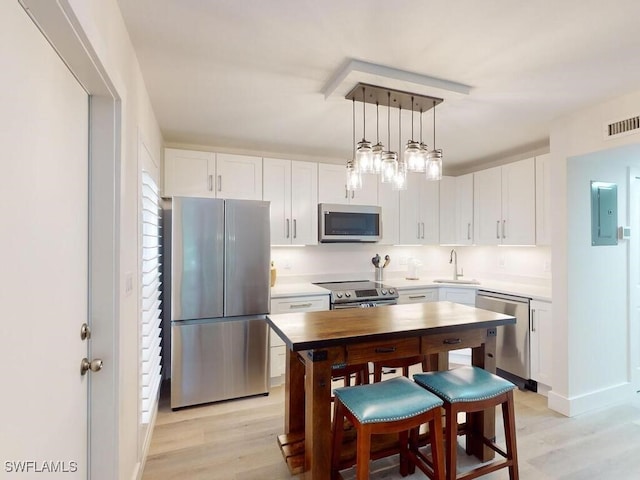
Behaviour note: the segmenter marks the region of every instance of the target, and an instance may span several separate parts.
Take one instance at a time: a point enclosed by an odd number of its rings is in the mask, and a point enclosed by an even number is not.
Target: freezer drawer
[[[176,408],[216,401],[268,393],[269,361],[269,330],[264,317],[247,319],[221,319],[186,322],[173,322],[172,327],[171,408]]]

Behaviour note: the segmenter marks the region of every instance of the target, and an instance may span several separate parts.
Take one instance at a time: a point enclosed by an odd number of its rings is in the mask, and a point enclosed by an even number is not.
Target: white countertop
[[[403,278],[390,278],[382,283],[395,287],[400,291],[413,289],[445,287],[452,288],[461,288],[479,290],[487,290],[495,292],[526,297],[536,300],[545,301],[551,301],[551,285],[542,285],[530,283],[523,283],[502,281],[487,279],[478,279],[479,284],[441,283],[434,282],[438,277],[429,278],[425,277],[418,280],[410,280]],[[300,281],[302,282],[280,282],[271,288],[271,298],[277,298],[293,296],[306,296],[329,295],[329,291],[310,282]]]

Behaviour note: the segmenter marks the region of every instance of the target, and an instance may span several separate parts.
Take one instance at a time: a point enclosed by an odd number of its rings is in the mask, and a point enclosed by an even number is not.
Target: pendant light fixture
[[[393,190],[405,190],[407,187],[407,163],[405,158],[398,157],[397,167],[396,174],[393,181],[392,186]],[[403,106],[399,105],[398,126],[399,124],[398,149],[400,152],[401,144],[402,133],[401,126],[401,121],[402,107]]]
[[[362,139],[358,144],[356,152],[356,162],[359,172],[364,173],[373,173],[373,152],[371,142],[366,140],[366,118],[365,105],[366,103],[365,98],[366,94],[365,87],[362,87],[363,118],[363,135]]]
[[[352,105],[352,119],[353,123],[352,126],[353,144],[352,158],[347,161],[346,174],[346,187],[348,191],[358,190],[362,188],[362,178],[357,164],[355,148],[355,98]]]
[[[389,150],[384,152],[383,151],[381,165],[381,183],[390,183],[394,180],[397,170],[397,154]],[[390,149],[390,115],[391,93],[387,91],[388,97],[388,110],[387,131],[388,129],[387,144]]]
[[[414,128],[414,97],[411,95],[411,139],[408,141],[404,151],[404,160],[407,167],[408,171],[417,172],[424,171],[424,158],[421,151],[419,143],[413,140]]]
[[[423,116],[423,111],[421,107],[420,114],[420,154],[421,158],[419,167],[421,168],[416,172],[424,172],[426,167],[426,163],[428,154],[428,148],[427,144],[423,143],[422,135],[423,129],[423,124],[422,120]]]
[[[429,151],[427,156],[426,167],[426,176],[427,180],[439,181],[442,177],[442,159],[443,155],[441,149],[435,149],[435,109],[436,103],[434,100],[433,105],[433,150]]]

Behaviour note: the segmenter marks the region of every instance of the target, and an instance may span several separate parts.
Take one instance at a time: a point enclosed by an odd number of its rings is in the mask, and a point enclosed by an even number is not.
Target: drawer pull
[[[312,303],[305,303],[301,304],[291,304],[289,308],[291,309],[300,308],[307,308],[312,306]]]
[[[462,343],[462,340],[459,338],[452,338],[450,339],[446,339],[442,342],[445,344],[448,345],[453,345]]]
[[[426,298],[426,295],[413,295],[415,296],[410,296],[407,298],[411,299],[415,299]]]
[[[375,349],[376,354],[377,353],[393,353],[396,351],[396,347],[379,347]]]

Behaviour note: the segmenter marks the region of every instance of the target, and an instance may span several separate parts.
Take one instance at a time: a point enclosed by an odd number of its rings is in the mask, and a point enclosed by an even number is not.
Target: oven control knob
[[[337,298],[342,298],[343,294],[340,292],[338,292],[335,294]]]
[[[382,289],[381,292],[382,295],[386,295],[387,294],[387,290],[386,289]]]
[[[394,294],[395,292],[395,290],[393,289],[389,289],[389,294]]]
[[[349,292],[345,292],[345,297],[349,298],[350,296],[351,298],[351,293]]]

